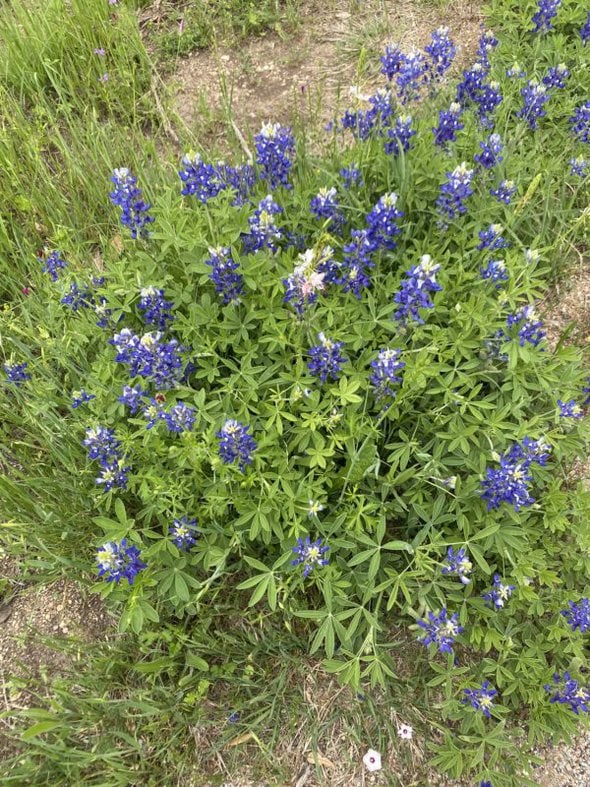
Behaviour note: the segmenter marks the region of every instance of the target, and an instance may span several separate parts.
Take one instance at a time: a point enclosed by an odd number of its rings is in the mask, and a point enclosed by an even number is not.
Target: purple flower
[[[231,251],[228,247],[209,248],[210,258],[204,262],[208,265],[212,267],[212,272],[209,277],[213,281],[217,293],[222,296],[223,304],[235,303],[239,303],[240,297],[244,291],[243,277],[239,272],[239,266],[233,259]]]
[[[401,233],[401,229],[397,225],[397,221],[405,214],[396,207],[398,195],[392,192],[382,196],[366,218],[368,226],[367,237],[376,249],[380,247],[390,250],[394,249],[397,245],[394,239],[395,236]]]
[[[503,160],[502,152],[503,146],[500,135],[496,133],[492,133],[486,140],[479,143],[482,152],[475,155],[474,160],[479,164],[486,169],[490,169]]]
[[[142,399],[147,396],[147,391],[145,391],[138,385],[133,387],[125,385],[123,389],[122,395],[118,398],[118,402],[122,403],[130,409],[131,415],[135,415],[142,403]]]
[[[576,715],[581,711],[586,713],[590,712],[590,688],[579,685],[578,681],[572,678],[567,670],[562,679],[557,672],[553,677],[555,686],[547,685],[543,686],[547,692],[555,692],[550,699],[551,704],[556,702],[569,705]]]
[[[480,268],[481,277],[485,280],[490,280],[496,284],[496,287],[500,287],[502,281],[507,281],[509,277],[506,268],[505,260],[491,260],[485,268]]]
[[[579,156],[576,158],[571,158],[569,162],[571,169],[571,174],[578,177],[583,178],[588,177],[588,171],[590,167],[590,161],[585,159],[583,156]]]
[[[244,473],[246,465],[252,464],[252,453],[256,448],[256,443],[252,436],[249,434],[250,426],[244,426],[243,424],[232,419],[228,419],[222,428],[217,434],[219,441],[219,453],[224,463],[229,464],[238,459],[238,465],[240,470]]]
[[[346,188],[350,190],[353,186],[358,187],[363,186],[363,178],[360,169],[356,166],[353,166],[341,169],[339,174],[343,179]]]
[[[176,338],[166,342],[162,341],[162,332],[151,332],[139,337],[126,327],[109,342],[118,350],[114,361],[129,365],[131,377],[140,376],[151,380],[158,389],[166,389],[176,386],[183,375],[183,363],[180,353],[184,352],[184,348],[180,346]]]
[[[456,54],[456,46],[449,36],[449,31],[448,27],[440,27],[431,34],[431,43],[424,47],[425,51],[429,56],[431,61],[430,68],[438,78],[442,78],[452,64]]]
[[[387,133],[389,140],[385,142],[385,152],[389,155],[398,155],[402,152],[406,152],[411,148],[410,139],[418,133],[411,127],[412,117],[408,115],[404,115],[397,118],[392,127],[388,128]]]
[[[137,180],[126,167],[114,170],[111,180],[116,187],[109,195],[112,204],[121,208],[121,223],[129,228],[132,238],[135,239],[139,236],[144,238],[148,236],[147,224],[154,222],[154,218],[147,213],[151,206],[142,200],[142,190],[136,187]]]
[[[441,570],[443,575],[452,574],[457,574],[462,584],[465,585],[469,584],[471,581],[468,575],[470,574],[473,568],[473,563],[468,559],[466,548],[461,548],[455,554],[453,547],[448,547],[446,559],[446,564]]]
[[[523,98],[523,107],[517,112],[517,116],[526,120],[531,130],[536,130],[538,124],[538,120],[547,114],[543,107],[550,97],[546,87],[540,84],[535,80],[529,80],[526,86],[521,89],[521,94]]]
[[[564,616],[574,632],[579,629],[582,634],[590,630],[590,600],[583,597],[577,605],[572,601],[568,602],[569,609],[560,612]]]
[[[100,76],[98,77],[98,81],[102,83],[104,83],[108,82],[109,79],[109,75],[107,71]]]
[[[167,427],[170,432],[179,433],[191,431],[193,429],[196,417],[195,409],[188,406],[182,402],[178,402],[168,412],[162,413],[162,418],[165,422]]]
[[[318,336],[320,344],[311,348],[307,353],[311,359],[308,364],[308,368],[313,375],[319,378],[322,385],[329,378],[335,381],[338,380],[342,365],[348,360],[339,352],[344,345],[344,342],[336,342],[326,337],[322,332]]]
[[[373,386],[376,399],[378,400],[386,396],[396,397],[397,391],[392,387],[401,382],[403,378],[396,373],[405,367],[405,362],[399,360],[401,350],[387,348],[379,351],[378,359],[372,361],[371,365],[373,372],[370,378],[371,385]]]
[[[434,136],[435,145],[444,146],[446,143],[455,141],[457,132],[464,128],[464,124],[460,120],[462,109],[461,105],[456,102],[452,102],[448,111],[444,110],[439,110],[439,125],[432,129]]]
[[[102,465],[109,464],[112,460],[120,457],[120,453],[121,443],[115,436],[114,430],[99,425],[95,428],[86,428],[86,436],[83,441],[83,445],[88,448],[88,459],[100,461]]]
[[[93,51],[95,55],[97,55],[103,57],[105,56],[105,49],[103,48],[95,48]]]
[[[442,290],[441,286],[436,282],[436,275],[440,268],[440,264],[435,264],[429,254],[421,256],[420,263],[406,272],[406,278],[402,280],[400,289],[394,296],[394,302],[400,305],[393,318],[405,326],[410,318],[419,324],[425,323],[418,310],[422,308],[433,308],[434,306],[428,293]]]
[[[164,331],[167,327],[168,323],[175,319],[171,311],[173,305],[171,301],[166,301],[164,297],[164,291],[151,286],[141,290],[141,297],[139,303],[139,309],[144,312],[143,317],[145,324],[155,324],[160,331]]]
[[[488,84],[484,84],[473,99],[478,106],[478,116],[481,123],[484,127],[493,127],[493,123],[490,119],[489,116],[503,100],[500,90],[499,82],[491,82]]]
[[[560,410],[560,418],[569,418],[579,420],[584,417],[584,413],[582,407],[576,403],[575,399],[571,399],[565,404],[561,399],[557,399],[557,403]]]
[[[248,219],[250,227],[250,232],[241,236],[245,253],[254,253],[259,250],[267,248],[272,252],[277,251],[276,241],[282,238],[282,232],[276,225],[274,221],[274,216],[281,214],[283,210],[273,199],[271,195],[269,195],[258,203],[258,207],[253,216]]]
[[[192,195],[196,196],[199,201],[206,203],[217,195],[224,187],[218,176],[218,172],[214,166],[203,161],[201,155],[197,153],[193,155],[189,154],[185,154],[182,158],[181,162],[184,168],[178,173],[180,178],[184,185],[180,193],[185,196]]]
[[[510,180],[502,180],[496,189],[490,189],[490,195],[495,197],[499,202],[503,202],[507,205],[510,204],[512,198],[517,190],[516,184]]]
[[[516,511],[523,507],[531,505],[534,501],[529,492],[528,483],[533,480],[529,470],[531,464],[536,463],[541,466],[545,466],[551,448],[541,440],[536,441],[524,438],[522,445],[516,443],[504,454],[499,457],[500,469],[487,468],[487,476],[481,485],[483,490],[481,494],[482,499],[486,500],[488,511],[500,507],[503,501],[513,505]]]
[[[518,334],[520,347],[524,347],[525,343],[531,343],[534,347],[538,346],[546,334],[541,330],[543,326],[542,321],[536,320],[536,313],[533,306],[529,305],[521,309],[514,314],[507,316],[507,326],[509,329],[516,325],[520,326]]]
[[[499,41],[492,31],[483,31],[478,41],[477,58],[477,62],[484,66],[488,71],[490,67],[489,55],[492,50],[498,45]]]
[[[126,579],[131,586],[137,575],[142,569],[146,568],[146,564],[141,561],[139,547],[128,545],[126,537],[118,544],[113,541],[105,543],[97,552],[98,576],[105,577],[106,581],[119,583],[122,579]]]
[[[543,33],[548,32],[553,28],[551,21],[556,15],[558,9],[561,4],[561,0],[539,0],[537,12],[533,16],[532,20],[535,25],[532,32],[539,32]]]
[[[494,579],[493,588],[487,594],[483,595],[484,599],[493,603],[494,607],[497,609],[503,608],[506,602],[511,596],[516,587],[511,585],[503,585],[500,575],[494,573]]]
[[[418,97],[420,88],[427,80],[428,64],[422,53],[414,52],[404,56],[402,63],[396,76],[397,94],[402,104],[405,104],[409,101]]]
[[[576,108],[573,115],[570,118],[571,129],[573,134],[582,142],[586,143],[590,143],[590,100],[584,104]]]
[[[454,613],[449,619],[446,608],[442,608],[441,612],[437,615],[430,611],[428,613],[428,621],[424,620],[418,620],[417,625],[426,631],[424,636],[418,638],[418,641],[427,646],[431,643],[436,643],[438,650],[442,653],[452,653],[452,647],[456,638],[464,629],[458,622],[458,613]]]
[[[126,466],[122,458],[119,458],[102,465],[100,476],[95,480],[98,485],[104,484],[104,492],[108,492],[115,488],[126,489],[128,481],[128,473],[132,467]]]
[[[340,234],[345,220],[340,210],[338,201],[336,188],[321,188],[317,195],[312,198],[310,205],[311,212],[316,218],[329,220],[329,229],[337,234]]]
[[[67,263],[61,256],[61,252],[56,250],[49,253],[45,258],[39,257],[38,261],[42,263],[42,272],[48,273],[53,281],[56,282],[59,277],[58,271],[67,268]]]
[[[256,162],[262,169],[261,178],[268,181],[271,189],[275,189],[280,185],[291,188],[288,179],[292,163],[291,157],[294,152],[294,139],[290,128],[281,126],[277,124],[265,123],[258,135],[255,136],[255,144],[257,156]]]
[[[232,202],[232,206],[242,206],[250,201],[250,196],[254,188],[256,181],[256,174],[253,166],[249,164],[242,164],[234,167],[223,162],[219,162],[215,168],[216,174],[220,185],[223,190],[231,189],[234,193],[234,198]]]
[[[343,246],[344,258],[342,265],[342,274],[336,282],[343,286],[343,292],[352,291],[359,300],[363,289],[371,285],[369,270],[375,266],[371,256],[376,248],[370,238],[367,230],[352,230],[350,243]]]
[[[385,54],[380,59],[382,64],[381,73],[385,75],[390,82],[400,71],[405,62],[405,55],[399,47],[392,45],[386,47]]]
[[[457,85],[456,101],[465,107],[469,102],[474,102],[482,89],[489,69],[480,62],[476,62],[470,69],[463,71],[463,80]]]
[[[188,551],[197,542],[197,522],[196,518],[189,519],[185,514],[179,519],[175,519],[169,529],[169,533],[172,537],[174,543],[181,551]]]
[[[298,314],[302,315],[306,307],[312,304],[317,300],[318,294],[325,290],[326,285],[334,281],[335,267],[333,260],[333,249],[327,246],[320,249],[309,249],[298,256],[298,262],[290,276],[283,280],[286,290],[284,301],[293,305]]]
[[[147,422],[146,425],[146,429],[151,429],[161,420],[163,420],[164,414],[162,405],[156,398],[150,398],[149,403],[143,408],[143,415]]]
[[[492,224],[485,230],[480,231],[479,233],[480,242],[477,247],[478,250],[484,250],[495,251],[507,247],[511,244],[503,238],[502,234],[504,227],[499,224]]]
[[[76,409],[84,403],[96,398],[94,394],[88,394],[83,388],[73,392],[72,395],[72,408]]]
[[[306,578],[315,567],[322,567],[328,564],[328,559],[323,557],[329,549],[329,545],[322,545],[321,537],[312,543],[308,535],[305,540],[299,538],[297,544],[292,550],[297,556],[291,563],[294,566],[304,564],[303,578]]]
[[[510,78],[523,78],[526,76],[526,72],[519,63],[515,61],[511,67],[506,71],[506,75]]]
[[[549,88],[554,88],[561,89],[565,88],[566,82],[570,75],[569,71],[564,63],[561,63],[556,66],[550,68],[547,74],[541,82]]]
[[[474,193],[471,185],[475,170],[467,168],[466,162],[463,162],[451,172],[446,172],[447,182],[443,184],[440,189],[440,194],[436,203],[437,209],[441,216],[441,225],[446,226],[444,219],[454,219],[457,215],[466,213],[465,200]]]
[[[27,361],[19,364],[14,364],[4,363],[4,370],[8,378],[8,382],[20,387],[22,384],[31,379],[31,375],[27,373]]]
[[[464,693],[466,696],[462,703],[470,705],[477,710],[481,710],[486,718],[491,718],[491,708],[493,708],[493,698],[497,695],[497,691],[491,685],[488,680],[484,680],[482,684],[481,688],[471,689],[465,689]]]
[[[580,35],[584,46],[585,46],[590,39],[590,9],[588,12],[587,18],[585,22],[580,30]]]

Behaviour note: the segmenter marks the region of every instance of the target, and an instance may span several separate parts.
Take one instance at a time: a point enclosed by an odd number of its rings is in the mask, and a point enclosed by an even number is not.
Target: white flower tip
[[[363,758],[363,762],[368,771],[373,772],[381,769],[381,757],[380,753],[374,750],[369,749]]]

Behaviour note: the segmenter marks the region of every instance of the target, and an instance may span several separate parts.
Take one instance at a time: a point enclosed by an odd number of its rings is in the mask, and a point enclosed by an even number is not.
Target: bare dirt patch
[[[412,0],[385,0],[360,3],[349,0],[335,0],[327,3],[308,2],[302,6],[302,29],[293,37],[285,41],[274,34],[244,42],[243,45],[198,52],[180,62],[171,82],[175,95],[175,108],[186,125],[196,130],[200,143],[210,145],[213,141],[222,146],[232,119],[245,136],[257,131],[263,122],[268,120],[288,124],[300,119],[315,127],[332,119],[336,110],[348,100],[348,85],[359,85],[365,89],[374,83],[379,70],[379,57],[387,43],[394,42],[409,51],[428,43],[432,31],[441,25],[447,25],[460,48],[455,69],[468,61],[476,47],[482,21],[480,1],[452,0],[445,9]]]

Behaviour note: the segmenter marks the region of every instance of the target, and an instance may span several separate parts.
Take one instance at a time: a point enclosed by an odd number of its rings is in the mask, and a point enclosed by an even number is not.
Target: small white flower
[[[400,738],[406,740],[412,739],[413,735],[413,729],[411,726],[404,724],[400,724],[397,730],[397,733]]]
[[[374,750],[369,749],[363,758],[363,762],[368,771],[376,771],[381,769],[381,757],[380,753]]]

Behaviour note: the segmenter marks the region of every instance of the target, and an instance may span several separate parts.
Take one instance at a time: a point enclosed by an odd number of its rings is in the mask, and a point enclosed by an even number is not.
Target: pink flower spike
[[[408,740],[412,739],[413,735],[413,728],[410,726],[405,724],[401,724],[396,731],[398,735],[401,739]]]
[[[96,48],[92,51],[94,51],[94,55],[95,54],[102,57],[103,56],[105,56],[105,49],[103,48]]]
[[[381,769],[381,757],[380,753],[374,750],[369,749],[363,758],[363,762],[368,771],[372,772],[377,771]]]
[[[109,77],[108,73],[105,73],[97,79],[102,83],[106,83],[108,81]]]

